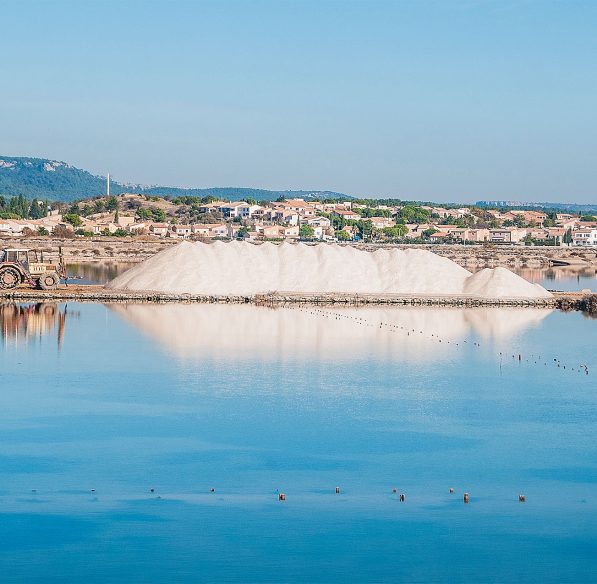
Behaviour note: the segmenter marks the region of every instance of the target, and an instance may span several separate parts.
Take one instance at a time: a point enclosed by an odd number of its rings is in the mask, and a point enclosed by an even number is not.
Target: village
[[[239,239],[250,241],[297,241],[480,244],[539,245],[592,247],[597,246],[597,217],[539,210],[478,208],[474,206],[446,207],[412,203],[383,204],[377,201],[350,200],[328,201],[283,198],[276,201],[224,201],[187,197],[176,199],[149,196],[131,193],[85,200],[72,204],[50,204],[45,211],[45,216],[32,219],[24,219],[5,213],[0,217],[0,237],[49,236],[67,238],[80,238],[97,236],[186,239],[201,241]]]

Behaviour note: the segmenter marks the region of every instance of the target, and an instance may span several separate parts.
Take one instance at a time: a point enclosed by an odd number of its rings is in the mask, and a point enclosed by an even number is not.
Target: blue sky
[[[450,1],[309,1],[277,0],[163,1],[0,0],[0,154],[51,157],[124,181],[185,186],[246,186],[281,189],[328,189],[354,194],[437,200],[471,201],[483,198],[597,202],[597,1]]]

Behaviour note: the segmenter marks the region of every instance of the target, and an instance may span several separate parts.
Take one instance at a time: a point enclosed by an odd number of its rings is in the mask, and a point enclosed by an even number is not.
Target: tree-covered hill
[[[70,202],[104,194],[106,190],[106,178],[75,167],[63,162],[39,158],[0,156],[0,195],[16,196],[23,195],[30,199]],[[350,198],[343,194],[326,191],[275,191],[259,189],[230,187],[208,188],[203,189],[123,184],[110,180],[110,189],[113,194],[132,192],[150,195],[179,197],[184,196],[206,197],[211,196],[227,200],[234,200],[250,198],[257,200],[274,200],[282,196],[289,198],[296,197],[307,198]]]
[[[78,198],[95,196],[105,192],[106,182],[104,178],[95,176],[88,172],[74,167],[63,162],[37,158],[14,157],[0,156],[0,195],[23,195],[29,198],[45,199],[61,201],[71,201]]]

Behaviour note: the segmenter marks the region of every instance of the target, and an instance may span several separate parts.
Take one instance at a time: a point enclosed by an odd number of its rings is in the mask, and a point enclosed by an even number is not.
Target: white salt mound
[[[424,250],[379,249],[373,252],[362,251],[352,247],[326,244],[312,245],[283,243],[278,245],[269,242],[259,245],[236,241],[228,243],[218,241],[211,244],[185,242],[161,252],[129,270],[109,283],[107,287],[115,289],[214,295],[250,295],[274,291],[314,293],[383,293],[429,295],[451,295],[464,294],[488,297],[541,297],[550,295],[546,290],[528,282],[505,269],[485,270],[474,276],[455,262]]]
[[[463,291],[466,295],[496,298],[505,297],[515,298],[522,297],[548,297],[552,295],[540,285],[531,283],[503,267],[497,267],[492,269],[486,268],[479,271],[469,277],[465,283]]]

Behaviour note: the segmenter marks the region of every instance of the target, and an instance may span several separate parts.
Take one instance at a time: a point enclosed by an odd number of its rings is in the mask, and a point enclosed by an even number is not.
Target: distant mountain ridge
[[[515,209],[522,209],[526,210],[541,209],[557,210],[562,212],[583,213],[588,213],[597,212],[597,204],[560,203],[540,202],[529,202],[506,200],[484,200],[475,202],[475,205],[482,208]]]
[[[18,195],[45,200],[67,202],[104,195],[106,191],[106,177],[98,176],[61,161],[40,158],[0,156],[0,195],[16,196]],[[212,196],[224,199],[235,199],[252,198],[258,200],[274,200],[281,196],[306,198],[353,198],[345,194],[327,191],[286,190],[282,191],[236,187],[195,188],[168,187],[121,183],[110,180],[110,190],[112,194],[131,192],[159,196],[171,195],[172,197],[189,196],[203,197]]]

